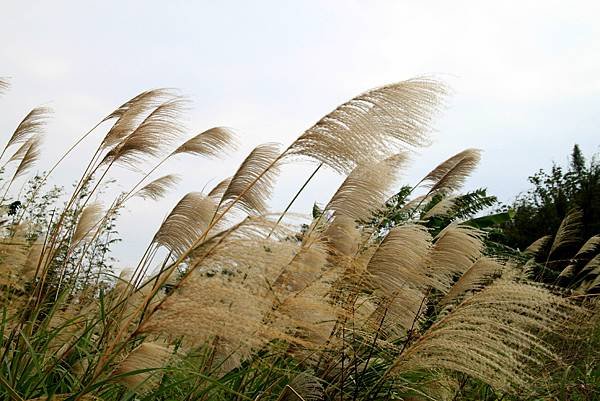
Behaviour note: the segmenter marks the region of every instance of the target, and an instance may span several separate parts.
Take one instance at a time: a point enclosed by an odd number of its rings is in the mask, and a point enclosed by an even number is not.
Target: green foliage
[[[569,168],[565,168],[556,164],[548,171],[540,170],[528,179],[533,186],[528,192],[518,197],[510,207],[515,212],[512,220],[503,224],[504,243],[509,246],[520,249],[524,249],[539,238],[556,233],[562,221],[570,210],[577,209],[583,211],[583,225],[581,234],[582,238],[586,239],[600,232],[600,163],[595,155],[587,165],[578,145],[575,145],[571,154]]]

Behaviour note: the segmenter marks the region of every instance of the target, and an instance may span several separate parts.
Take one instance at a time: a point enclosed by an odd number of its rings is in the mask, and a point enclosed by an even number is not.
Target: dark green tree
[[[570,162],[567,169],[555,164],[548,172],[542,169],[529,178],[529,182],[533,185],[532,189],[517,198],[512,205],[504,206],[514,210],[514,218],[502,225],[503,235],[500,241],[509,246],[523,250],[536,240],[546,235],[553,235],[557,230],[565,216],[573,209],[580,209],[583,214],[583,225],[581,229],[581,237],[583,241],[593,235],[600,233],[600,164],[596,155],[587,163],[579,147],[575,145],[570,156]]]

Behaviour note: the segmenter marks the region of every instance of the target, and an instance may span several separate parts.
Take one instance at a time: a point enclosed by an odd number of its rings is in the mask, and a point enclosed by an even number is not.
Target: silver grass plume
[[[427,174],[422,181],[426,183],[430,188],[429,193],[444,192],[451,192],[459,190],[462,186],[467,178],[477,166],[480,160],[481,151],[477,149],[466,149],[443,162]]]
[[[13,176],[13,180],[28,172],[33,166],[38,159],[41,154],[41,137],[42,136],[38,135],[31,138],[28,145],[27,150],[24,154]]]
[[[40,134],[43,130],[46,124],[48,117],[51,112],[51,109],[44,107],[36,107],[27,114],[19,124],[11,136],[5,147],[4,151],[13,145],[26,142],[29,139],[35,134]]]
[[[148,157],[156,157],[160,155],[164,148],[170,145],[183,133],[183,129],[179,122],[185,99],[176,97],[165,101],[156,107],[125,137],[106,154],[103,160],[104,164],[113,163],[119,163],[129,167],[133,167]]]
[[[579,250],[574,257],[575,258],[577,259],[596,251],[600,246],[600,235],[596,235],[589,238]]]
[[[398,175],[398,170],[406,164],[407,158],[406,154],[398,154],[372,165],[358,166],[352,172],[344,181],[334,195],[328,204],[324,209],[335,211],[336,215],[342,215],[350,218],[356,221],[364,220],[370,217],[373,211],[383,205],[388,197],[390,188],[394,185]]]
[[[274,164],[280,155],[279,147],[277,144],[267,143],[258,146],[247,156],[231,179],[223,194],[221,202],[221,207],[227,207],[229,202],[237,201],[236,206],[240,209],[250,214],[256,213],[264,215],[267,211],[267,201],[270,196],[272,188],[274,184],[278,169]]]
[[[208,196],[214,199],[218,202],[221,202],[223,195],[228,187],[229,187],[232,177],[227,177],[221,181],[214,187],[211,189],[207,195]]]
[[[549,243],[552,238],[552,236],[550,235],[546,235],[536,240],[523,251],[525,253],[529,254],[533,256],[537,256]]]
[[[381,299],[380,305],[387,309],[386,316],[387,322],[382,326],[387,332],[398,331],[392,327],[398,325],[402,328],[409,329],[419,317],[426,294],[428,288],[433,286],[440,287],[441,283],[436,285],[436,272],[428,268],[432,238],[424,226],[413,224],[407,224],[391,229],[370,259],[367,266],[367,272],[363,281],[363,285]]]
[[[417,147],[429,144],[428,133],[431,129],[430,121],[439,110],[442,99],[447,93],[447,88],[442,84],[429,78],[417,78],[370,90],[341,105],[303,133],[288,149],[286,156],[302,155],[315,159],[342,173],[349,173],[358,165],[366,165],[383,159],[407,148]]]
[[[122,375],[116,379],[130,389],[142,394],[147,393],[159,385],[163,375],[163,368],[166,366],[173,355],[173,350],[159,343],[151,342],[144,342],[129,353],[119,364],[113,374],[115,376]],[[142,371],[138,373],[134,372]]]
[[[174,174],[169,174],[164,176],[157,178],[138,190],[134,195],[146,199],[158,200],[165,196],[168,191],[173,188],[179,183],[180,179],[178,175]]]
[[[216,203],[210,198],[200,193],[192,192],[185,195],[172,210],[161,225],[153,239],[153,243],[168,249],[176,255],[180,255],[187,251],[202,234],[211,222],[216,209]]]
[[[4,77],[0,77],[0,94],[4,94],[10,87],[10,83],[8,78]]]
[[[582,225],[583,214],[579,209],[574,209],[568,213],[562,221],[557,231],[548,255],[549,257],[558,249],[564,246],[576,243],[580,240],[581,229]]]
[[[445,305],[454,302],[463,298],[467,293],[480,290],[494,278],[499,277],[502,272],[505,268],[502,264],[495,260],[487,257],[482,257],[475,262],[453,285],[448,293],[444,296],[440,302],[441,305]]]
[[[435,273],[436,280],[433,285],[436,289],[445,293],[449,290],[456,277],[458,277],[465,273],[481,255],[483,248],[482,238],[483,232],[469,226],[457,224],[451,224],[445,228],[435,237],[433,246],[431,250],[430,257],[431,270]]]
[[[80,214],[76,227],[72,236],[72,244],[75,245],[86,239],[90,235],[100,222],[103,216],[103,206],[99,203],[92,203],[86,206],[85,206]]]
[[[432,207],[423,215],[422,219],[429,219],[436,216],[443,216],[448,215],[455,206],[456,197],[448,196],[442,199],[438,202]]]
[[[282,391],[278,397],[277,401],[319,401],[324,398],[323,387],[319,381],[319,379],[310,373],[303,372],[295,376],[290,382]]]
[[[394,365],[393,371],[397,373],[418,370],[429,370],[448,369],[461,372],[489,384],[498,389],[513,393],[533,387],[538,370],[548,359],[552,360],[558,357],[540,337],[538,333],[563,334],[576,318],[582,318],[585,314],[583,310],[564,297],[534,284],[497,281],[491,285],[465,300],[432,326],[400,355]]]
[[[176,96],[168,89],[152,89],[154,90],[145,91],[126,102],[116,109],[101,121],[102,122],[117,118],[116,121],[106,134],[101,144],[101,149],[109,148],[117,144],[134,131],[146,114],[164,102]]]
[[[225,127],[214,127],[199,134],[191,138],[177,148],[171,155],[182,154],[190,154],[207,157],[222,157],[226,151],[237,149],[236,139],[233,131]]]

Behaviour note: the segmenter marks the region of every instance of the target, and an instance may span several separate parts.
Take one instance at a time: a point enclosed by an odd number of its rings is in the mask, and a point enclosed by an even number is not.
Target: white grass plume
[[[222,157],[228,151],[235,150],[237,147],[235,135],[231,129],[224,127],[214,127],[199,134],[191,138],[178,147],[171,155],[182,154],[190,154],[207,157]]]
[[[351,174],[346,178],[325,208],[325,210],[331,210],[335,211],[336,215],[342,215],[357,221],[368,219],[374,210],[384,204],[389,195],[390,188],[394,185],[398,175],[398,170],[406,163],[407,159],[406,154],[398,154],[372,165],[359,166],[353,170]]]
[[[180,181],[179,175],[174,174],[170,174],[157,178],[138,190],[134,195],[146,199],[159,200],[167,194],[169,190],[173,189]]]
[[[176,255],[180,255],[187,251],[206,229],[210,223],[214,215],[216,208],[215,202],[210,198],[200,193],[194,192],[185,195],[177,204],[166,218],[153,238],[153,242],[168,249]]]
[[[226,207],[229,202],[236,201],[236,207],[250,214],[264,214],[268,211],[266,203],[270,196],[272,188],[274,184],[278,169],[274,164],[280,155],[279,147],[277,144],[269,143],[257,146],[245,159],[231,179],[223,194],[221,206]]]
[[[417,78],[370,90],[346,102],[324,117],[300,136],[291,146],[286,154],[287,156],[302,155],[318,160],[343,173],[349,173],[358,165],[371,164],[397,153],[403,149],[425,145],[429,143],[428,133],[431,129],[430,121],[439,109],[442,98],[447,92],[446,87],[437,81],[426,78]]]

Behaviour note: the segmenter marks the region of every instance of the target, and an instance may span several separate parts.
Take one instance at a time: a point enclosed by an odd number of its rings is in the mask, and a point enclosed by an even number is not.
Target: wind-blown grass
[[[577,338],[594,312],[587,303],[558,288],[537,285],[517,263],[485,255],[485,232],[456,221],[432,236],[425,223],[432,217],[446,213],[452,206],[423,211],[424,199],[457,192],[479,160],[479,150],[468,149],[442,163],[408,192],[405,223],[389,228],[380,221],[365,225],[392,195],[406,160],[405,149],[428,144],[433,120],[448,89],[434,80],[421,78],[373,89],[341,105],[303,133],[282,151],[275,143],[256,146],[230,177],[206,193],[194,192],[185,195],[166,216],[134,270],[111,278],[106,263],[118,210],[134,195],[156,201],[177,184],[174,174],[151,177],[168,158],[183,154],[212,158],[223,156],[236,145],[233,131],[219,126],[187,139],[179,122],[185,100],[165,89],[147,91],[122,104],[91,130],[112,122],[62,207],[50,214],[47,202],[40,206],[45,227],[32,227],[36,202],[24,204],[22,211],[13,214],[5,204],[7,216],[0,228],[0,288],[2,297],[0,395],[17,400],[47,399],[154,400],[295,400],[458,399],[472,383],[482,383],[503,396],[534,393],[540,384],[536,372],[560,361],[559,337]],[[339,190],[302,229],[269,210],[269,197],[282,163],[293,163],[300,158],[309,158],[347,175]],[[118,164],[135,169],[146,163],[155,163],[131,189],[113,199],[103,199],[99,190]],[[13,172],[4,193],[36,160],[40,148],[32,142],[25,150],[17,149],[19,164]],[[37,116],[15,139],[9,138],[5,150],[39,137],[42,124]],[[32,191],[37,194],[56,166],[38,180]],[[554,243],[564,243],[573,232],[564,228]],[[592,241],[579,254],[588,254],[597,248]]]

